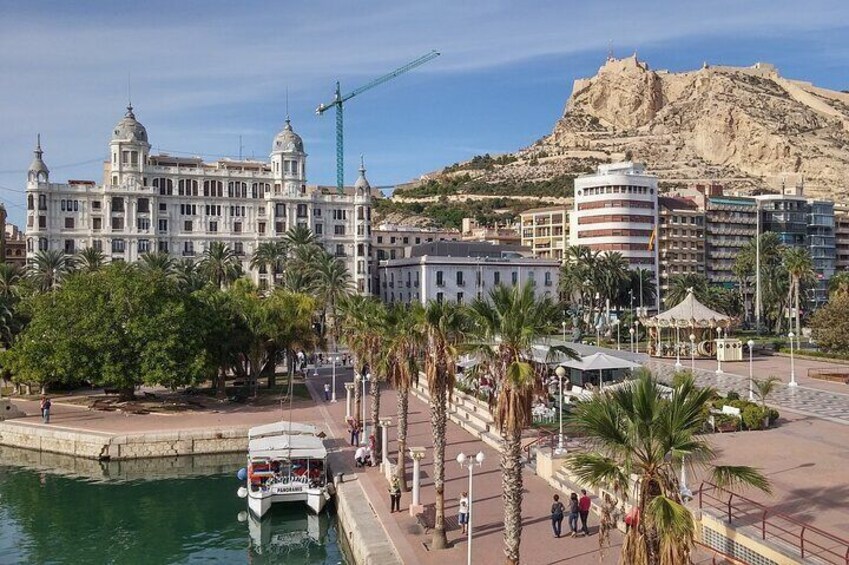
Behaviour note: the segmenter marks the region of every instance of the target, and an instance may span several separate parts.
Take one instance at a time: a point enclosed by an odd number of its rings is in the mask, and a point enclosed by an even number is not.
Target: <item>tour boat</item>
[[[249,432],[248,467],[243,475],[246,482],[245,490],[240,489],[239,495],[247,498],[249,511],[259,518],[263,517],[274,503],[297,503],[304,504],[315,513],[319,513],[331,496],[332,486],[327,480],[327,451],[323,442],[323,436],[315,426],[300,423],[283,421],[251,428]]]

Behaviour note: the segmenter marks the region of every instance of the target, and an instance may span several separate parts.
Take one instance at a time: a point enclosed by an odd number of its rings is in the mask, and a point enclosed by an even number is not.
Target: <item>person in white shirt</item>
[[[467,492],[463,492],[459,500],[458,522],[462,529],[462,535],[467,533],[468,518],[469,504]]]
[[[369,451],[365,446],[361,446],[356,449],[355,455],[355,465],[358,467],[364,467],[370,460]]]

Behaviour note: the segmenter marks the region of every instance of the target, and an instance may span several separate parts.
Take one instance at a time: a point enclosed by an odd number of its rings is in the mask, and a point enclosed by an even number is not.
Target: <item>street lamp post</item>
[[[795,373],[794,355],[793,340],[795,336],[794,332],[789,332],[788,336],[790,343],[790,356],[791,376],[791,380],[788,384],[788,386],[793,387],[797,387],[798,383],[796,382]]]
[[[558,402],[559,420],[559,431],[558,446],[555,453],[560,454],[564,452],[563,418],[562,408],[563,398],[563,378],[567,372],[563,366],[558,366],[555,370],[555,374],[557,375],[559,384],[559,398]]]
[[[749,401],[753,402],[755,400],[754,396],[753,383],[754,382],[753,375],[753,348],[755,344],[753,340],[749,340],[747,343],[749,350]]]
[[[676,324],[676,359],[675,368],[676,372],[681,370],[682,366],[680,358],[680,348],[681,344],[680,339],[680,329]]]
[[[637,352],[639,352],[640,340],[639,331],[639,327],[640,323],[638,319],[635,322],[635,348]]]
[[[460,466],[468,469],[469,473],[468,498],[468,517],[467,532],[468,537],[467,548],[467,565],[471,565],[472,561],[472,553],[473,501],[473,469],[475,465],[481,466],[485,458],[483,452],[479,452],[473,457],[468,457],[462,452],[455,458]]]
[[[366,420],[366,383],[371,380],[372,376],[370,372],[362,376],[361,380],[363,389],[362,396],[361,408],[362,416],[361,420],[363,428],[361,436],[361,445],[367,445]]]
[[[720,350],[720,341],[722,337],[722,328],[717,328],[717,349],[716,347],[717,365],[716,374],[722,374],[723,372],[721,362],[721,358],[719,350]]]
[[[565,342],[566,340],[566,331],[567,323],[564,319],[561,324],[562,328],[563,341]]]
[[[621,321],[618,317],[615,323],[617,331],[617,350],[621,350],[621,347],[620,330]]]
[[[631,352],[634,353],[634,338],[635,330],[633,326],[629,329],[630,339]]]
[[[332,369],[332,390],[331,403],[337,403],[336,388],[336,371],[337,355],[331,355]]]
[[[690,351],[691,355],[691,371],[695,376],[695,342],[696,336],[691,333],[689,337],[691,345]]]

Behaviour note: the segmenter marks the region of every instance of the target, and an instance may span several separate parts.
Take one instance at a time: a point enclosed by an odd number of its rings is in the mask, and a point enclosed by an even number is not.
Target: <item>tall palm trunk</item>
[[[408,426],[409,389],[400,387],[397,393],[398,407],[398,450],[396,474],[403,492],[407,492],[406,467],[406,445]]]
[[[352,415],[353,420],[361,424],[365,423],[360,421],[361,416],[362,412],[362,380],[354,379],[354,412]]]
[[[219,367],[217,380],[216,385],[217,390],[216,397],[221,400],[227,398],[226,391],[226,370],[223,365]]]
[[[382,461],[382,451],[380,429],[379,423],[380,415],[380,392],[381,386],[376,374],[373,374],[370,386],[371,408],[372,433],[375,438],[375,444],[374,463]]]
[[[506,431],[502,435],[504,442],[504,448],[501,455],[503,496],[505,513],[504,536],[506,564],[511,565],[518,565],[519,561],[522,526],[521,512],[523,495],[523,482],[521,458],[521,429]]]
[[[447,393],[444,375],[440,374],[437,378],[438,382],[435,391],[431,391],[431,421],[434,438],[434,476],[435,498],[435,517],[432,540],[432,549],[443,549],[447,547],[447,540],[445,530],[444,466],[444,461],[446,441],[447,415]]]

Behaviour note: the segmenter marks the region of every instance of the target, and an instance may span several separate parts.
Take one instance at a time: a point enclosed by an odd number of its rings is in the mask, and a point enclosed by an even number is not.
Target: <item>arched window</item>
[[[34,196],[31,194],[27,196],[27,209],[30,210],[34,210]]]

